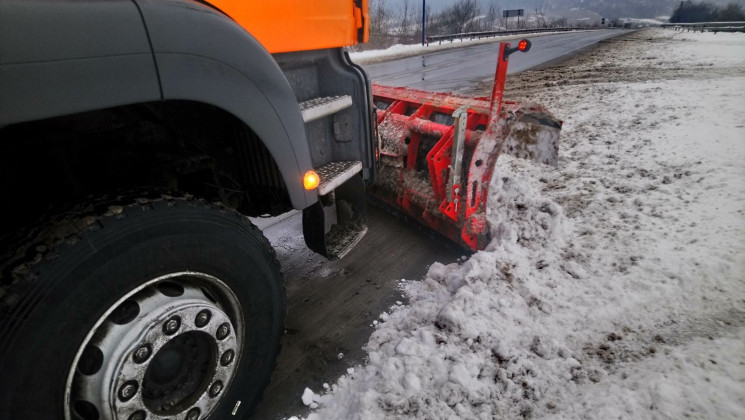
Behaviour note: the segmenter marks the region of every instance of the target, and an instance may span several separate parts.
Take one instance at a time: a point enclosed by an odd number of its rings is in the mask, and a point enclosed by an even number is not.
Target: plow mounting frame
[[[558,137],[562,122],[556,119],[542,106],[503,100],[509,54],[530,49],[530,42],[522,39],[514,49],[507,43],[500,44],[492,96],[471,98],[450,93],[431,92],[400,87],[373,85],[373,96],[377,112],[379,139],[379,167],[377,180],[370,190],[377,198],[442,234],[469,250],[483,250],[491,239],[486,214],[489,186],[496,162],[501,152],[555,166],[558,159]]]

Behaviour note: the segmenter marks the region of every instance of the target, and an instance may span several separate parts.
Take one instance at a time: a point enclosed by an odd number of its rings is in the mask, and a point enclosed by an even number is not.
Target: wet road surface
[[[476,81],[493,78],[499,45],[496,41],[494,43],[480,44],[467,47],[437,51],[422,55],[373,64],[363,65],[371,80],[375,83],[394,86],[405,86],[420,89],[446,92],[466,90]],[[628,30],[609,29],[595,31],[575,32],[537,36],[525,35],[532,43],[532,49],[527,53],[516,52],[510,56],[508,74],[527,70],[568,55],[605,39],[627,33]],[[516,45],[517,40],[510,40],[510,44]]]
[[[316,392],[321,392],[323,383],[332,383],[350,367],[363,362],[365,353],[362,349],[373,330],[372,323],[381,313],[386,311],[398,301],[406,302],[396,287],[400,279],[422,279],[432,262],[452,263],[465,253],[433,238],[420,229],[368,205],[368,234],[343,260],[330,262],[307,249],[302,236],[302,215],[299,211],[288,214],[285,220],[274,220],[263,224],[261,219],[255,221],[273,245],[280,261],[287,291],[288,315],[281,353],[263,402],[258,407],[254,419],[280,419],[303,413],[304,407],[300,398],[306,385]]]

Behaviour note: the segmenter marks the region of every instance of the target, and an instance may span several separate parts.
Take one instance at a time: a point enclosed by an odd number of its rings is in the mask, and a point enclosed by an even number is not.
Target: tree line
[[[542,7],[536,7],[531,10],[525,10],[525,16],[520,17],[519,21],[515,18],[504,18],[501,9],[494,3],[483,9],[477,0],[459,0],[436,14],[428,5],[424,11],[426,32],[427,36],[443,35],[472,32],[505,30],[521,28],[543,28],[564,27],[568,24],[566,18],[547,17]],[[422,27],[422,5],[420,0],[398,0],[394,6],[387,0],[369,0],[370,22],[370,41],[366,48],[380,48],[399,43],[404,44],[416,43],[421,39]]]
[[[733,2],[731,2],[721,8],[715,5],[707,2],[695,2],[691,0],[680,1],[680,3],[668,21],[672,23],[685,23],[706,22],[721,21],[725,22],[736,21],[745,21],[745,14],[741,6]]]

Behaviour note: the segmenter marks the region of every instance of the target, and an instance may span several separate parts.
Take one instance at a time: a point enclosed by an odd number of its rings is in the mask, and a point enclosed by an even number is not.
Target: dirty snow
[[[456,418],[477,419],[534,417],[539,418],[679,418],[726,419],[745,418],[745,34],[692,34],[653,29],[632,34],[565,67],[567,74],[550,70],[526,73],[507,82],[513,94],[523,89],[565,121],[558,170],[502,155],[490,189],[489,217],[494,238],[488,248],[455,265],[433,264],[424,280],[403,281],[400,286],[410,301],[383,314],[367,344],[368,360],[331,384],[331,389],[305,390],[303,403],[317,407],[308,419]]]

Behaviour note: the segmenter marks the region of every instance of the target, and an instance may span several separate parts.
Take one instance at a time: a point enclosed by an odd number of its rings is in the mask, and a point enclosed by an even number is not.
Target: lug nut
[[[209,396],[213,398],[217,397],[221,392],[223,389],[223,383],[220,381],[216,381],[216,382],[212,384],[209,390]]]
[[[198,420],[199,416],[201,413],[200,409],[196,407],[195,407],[188,411],[188,412],[185,418],[185,420]]]
[[[219,326],[219,327],[216,333],[216,338],[219,340],[223,340],[229,336],[230,332],[230,326],[228,323],[224,323]]]
[[[123,384],[120,389],[118,394],[120,401],[124,402],[128,401],[134,397],[137,392],[138,388],[137,382],[132,380],[133,381],[128,381]]]
[[[228,350],[220,357],[220,362],[222,366],[227,366],[231,364],[234,359],[235,354],[233,350]]]
[[[209,322],[211,318],[211,313],[209,310],[205,309],[205,310],[200,311],[197,315],[195,319],[195,325],[199,328],[206,326]]]
[[[166,321],[163,325],[163,332],[167,335],[172,335],[176,333],[179,329],[181,325],[181,320],[179,316],[174,316]]]
[[[128,418],[128,420],[144,420],[146,419],[146,415],[144,411],[142,410],[138,410],[130,415]]]
[[[149,344],[146,344],[141,346],[134,351],[133,358],[134,362],[138,364],[145,363],[143,362],[147,361],[151,354],[151,348]]]

